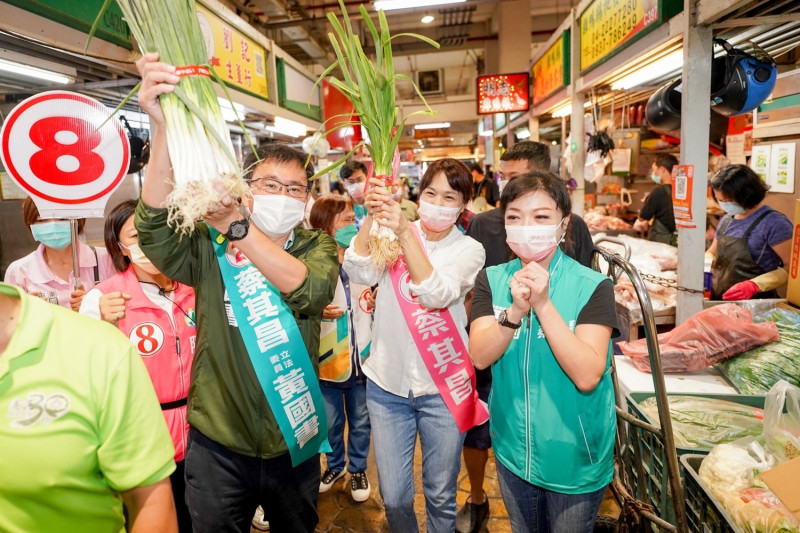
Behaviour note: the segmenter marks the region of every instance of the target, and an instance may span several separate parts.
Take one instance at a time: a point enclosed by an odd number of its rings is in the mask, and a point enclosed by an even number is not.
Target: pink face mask
[[[418,211],[419,216],[422,224],[431,231],[438,232],[444,231],[453,225],[457,220],[462,207],[450,207],[440,206],[420,200]]]
[[[564,220],[563,218],[557,225],[539,225],[529,226],[505,225],[507,243],[514,253],[523,261],[527,263],[543,261],[553,253],[561,240],[563,240],[564,234],[557,242],[556,237],[557,230]]]

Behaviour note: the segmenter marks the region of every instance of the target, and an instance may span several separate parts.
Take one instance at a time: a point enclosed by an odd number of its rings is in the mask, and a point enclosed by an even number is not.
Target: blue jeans
[[[380,489],[390,529],[396,533],[414,533],[419,530],[414,509],[414,493],[413,460],[416,438],[419,433],[422,456],[423,487],[426,505],[427,529],[428,533],[451,533],[455,530],[457,478],[460,470],[460,456],[465,434],[460,432],[451,413],[439,394],[413,397],[411,393],[405,398],[388,393],[373,382],[367,381],[367,404],[371,421]]]
[[[210,439],[195,429],[190,427],[185,465],[186,485],[186,499],[195,533],[249,533],[251,521],[258,505],[263,507],[266,519],[274,532],[313,533],[318,522],[317,505],[320,477],[319,454],[292,468],[289,452],[267,460],[241,455]]]
[[[510,519],[513,532],[564,533],[589,533],[593,531],[596,517],[605,493],[605,487],[594,492],[583,494],[564,494],[548,490],[529,483],[512,473],[497,459],[496,467],[502,495]]]
[[[347,459],[348,471],[352,473],[366,471],[370,440],[370,422],[366,399],[366,383],[354,384],[350,389],[340,389],[321,385],[322,396],[324,401],[328,425],[328,438],[332,451],[326,455],[328,468],[337,472],[344,470],[345,460],[344,428],[346,419],[348,426]]]

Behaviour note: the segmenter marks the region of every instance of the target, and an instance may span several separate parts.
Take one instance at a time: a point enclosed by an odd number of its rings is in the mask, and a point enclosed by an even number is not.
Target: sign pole
[[[71,233],[72,260],[73,264],[74,289],[78,290],[82,283],[80,274],[78,229],[78,219],[70,219]]]

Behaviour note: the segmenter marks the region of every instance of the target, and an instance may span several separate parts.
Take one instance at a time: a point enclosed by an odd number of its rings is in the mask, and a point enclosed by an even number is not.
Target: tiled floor
[[[378,476],[372,449],[368,459],[368,476],[372,489],[372,494],[366,502],[356,504],[350,496],[350,481],[348,475],[339,481],[327,492],[319,495],[318,510],[321,519],[316,531],[327,533],[386,533],[390,531],[385,519],[378,488]],[[490,518],[484,532],[499,533],[511,533],[511,525],[501,496],[497,478],[494,455],[490,452],[490,458],[487,466],[484,487],[490,502]],[[421,454],[418,443],[415,455],[415,482],[416,488],[415,509],[421,533],[426,532],[425,521],[425,508],[421,477]],[[469,483],[462,459],[462,467],[459,475],[457,499],[459,509],[469,496]],[[612,500],[607,499],[601,508],[601,513],[615,515],[619,512]],[[260,533],[253,528],[252,533]],[[322,457],[323,469],[325,459]]]
[[[368,477],[373,490],[370,499],[360,505],[351,499],[349,476],[340,481],[328,492],[320,495],[318,507],[320,521],[317,531],[324,532],[360,533],[375,532],[390,532],[385,520],[378,489],[378,478],[374,460],[374,454],[371,450],[368,462]],[[500,493],[497,481],[493,455],[491,455],[487,469],[484,487],[490,500],[490,510],[491,516],[486,529],[494,533],[511,533],[511,526]],[[425,532],[425,506],[421,478],[421,454],[418,444],[414,461],[416,488],[415,508],[421,532]],[[469,495],[469,484],[463,462],[459,478],[457,499],[459,509]]]

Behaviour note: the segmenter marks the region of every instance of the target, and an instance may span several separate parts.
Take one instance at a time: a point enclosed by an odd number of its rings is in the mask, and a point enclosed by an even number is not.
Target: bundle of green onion
[[[169,211],[169,223],[178,233],[189,233],[194,225],[219,198],[212,185],[214,180],[220,180],[232,196],[238,199],[247,191],[236,160],[228,128],[222,114],[210,77],[205,75],[189,75],[181,78],[173,93],[163,94],[159,97],[165,119],[167,142],[174,175],[174,188],[167,200]],[[205,66],[209,74],[216,76],[208,63],[208,57],[198,22],[194,0],[116,0],[142,52],[158,52],[161,61],[177,66]],[[106,0],[103,12],[111,1]]]
[[[320,75],[317,85],[337,68],[341,70],[342,78],[331,77],[330,82],[347,96],[352,102],[362,127],[366,129],[370,142],[366,147],[372,157],[375,174],[389,182],[393,181],[393,161],[400,137],[400,133],[408,118],[416,114],[434,115],[414,82],[406,75],[395,73],[391,45],[393,39],[400,36],[411,36],[427,42],[438,49],[438,43],[421,35],[407,33],[391,36],[384,12],[378,11],[378,29],[374,24],[365,7],[361,4],[359,11],[375,46],[375,60],[371,60],[363,50],[359,35],[355,32],[343,1],[339,0],[344,25],[331,11],[326,15],[334,31],[327,34],[338,59]],[[396,236],[390,229],[374,224],[371,229],[370,253],[378,268],[393,264],[397,259],[400,249]],[[398,124],[398,108],[395,103],[397,79],[410,82],[427,109],[406,115]],[[344,163],[349,156],[366,143],[359,143],[340,161],[323,170],[319,174],[331,171]],[[348,122],[336,126],[323,133],[327,134],[337,129],[353,126]]]

